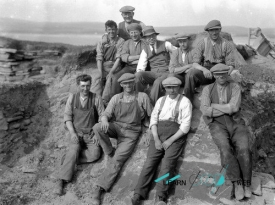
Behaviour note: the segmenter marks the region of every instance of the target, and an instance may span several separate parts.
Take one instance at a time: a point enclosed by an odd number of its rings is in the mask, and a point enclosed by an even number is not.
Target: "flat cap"
[[[141,33],[142,29],[142,28],[140,24],[136,23],[132,23],[127,26],[127,30],[130,31],[139,30]]]
[[[119,83],[123,83],[128,82],[135,81],[135,75],[130,73],[126,73],[122,75],[118,80]]]
[[[135,10],[135,8],[131,6],[125,6],[123,7],[118,11],[123,12],[131,12]]]
[[[223,28],[221,26],[221,22],[218,20],[214,20],[210,21],[205,27],[204,30],[207,31],[213,29]]]
[[[180,80],[178,78],[174,77],[167,77],[166,79],[162,81],[162,83],[164,87],[171,86],[178,86],[182,84]]]
[[[154,34],[159,35],[159,33],[155,31],[154,27],[152,26],[146,26],[143,30],[143,36],[148,36]]]
[[[224,64],[218,63],[220,64],[217,64],[210,69],[211,72],[215,74],[215,73],[217,74],[222,73],[226,73],[230,70],[229,66],[228,66]]]
[[[178,33],[180,34],[175,35],[176,40],[185,39],[189,39],[191,37],[190,34],[182,33]]]

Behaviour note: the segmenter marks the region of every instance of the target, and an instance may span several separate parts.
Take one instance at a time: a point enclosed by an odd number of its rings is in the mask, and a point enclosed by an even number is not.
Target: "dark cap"
[[[189,39],[190,38],[190,34],[182,33],[178,33],[180,34],[175,35],[176,40],[185,39]]]
[[[166,79],[162,81],[162,83],[164,87],[171,86],[180,86],[182,83],[178,78],[174,77],[167,77]]]
[[[130,73],[126,73],[122,75],[118,80],[119,83],[123,83],[128,82],[135,81],[135,75]]]
[[[210,21],[205,27],[204,30],[207,31],[213,29],[223,28],[221,26],[221,22],[218,20],[214,20]]]
[[[220,64],[217,64],[210,69],[211,72],[215,74],[226,73],[228,73],[229,69],[230,70],[229,66],[228,66],[224,64],[218,63]]]
[[[146,26],[143,30],[143,36],[148,36],[154,34],[158,35],[160,34],[156,32],[153,26]]]
[[[136,23],[132,23],[127,26],[127,29],[130,33],[130,31],[139,30],[141,33],[142,29],[142,28],[140,24]]]
[[[125,6],[123,7],[118,11],[123,12],[131,12],[135,10],[135,8],[131,6]]]

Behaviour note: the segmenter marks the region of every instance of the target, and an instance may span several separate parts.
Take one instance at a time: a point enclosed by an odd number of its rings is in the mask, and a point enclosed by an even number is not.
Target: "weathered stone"
[[[16,123],[9,125],[9,130],[20,128],[21,124],[22,123]]]
[[[8,130],[8,124],[5,118],[1,118],[3,119],[0,119],[0,130]]]
[[[7,122],[10,122],[8,123],[18,120],[23,119],[23,116],[15,116],[17,117],[7,118]]]
[[[265,201],[263,196],[252,196],[251,198],[252,202],[251,205],[265,205]]]
[[[233,201],[225,198],[220,198],[219,201],[226,205],[235,205],[237,204]]]
[[[29,126],[27,125],[31,124],[32,121],[29,119],[25,119],[23,122],[24,126]]]
[[[0,139],[1,139],[5,138],[8,134],[8,132],[3,130],[0,130]]]
[[[275,194],[273,190],[269,189],[263,188],[262,193],[263,191],[263,197],[265,201],[265,204],[268,205],[274,205],[275,201]]]
[[[252,185],[251,189],[252,187],[252,193],[256,195],[261,196],[262,194],[261,182],[261,178],[257,177],[258,176],[254,177],[253,175],[252,180],[252,182],[251,187]]]

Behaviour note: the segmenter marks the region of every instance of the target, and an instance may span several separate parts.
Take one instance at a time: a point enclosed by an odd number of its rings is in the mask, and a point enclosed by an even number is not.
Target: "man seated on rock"
[[[231,74],[234,68],[235,64],[234,55],[233,51],[234,49],[232,44],[228,41],[220,36],[221,29],[221,25],[220,21],[216,20],[212,20],[205,26],[204,30],[208,32],[208,37],[201,40],[197,45],[194,51],[193,64],[194,69],[191,69],[187,74],[185,80],[185,84],[184,89],[185,95],[192,103],[194,95],[195,88],[201,85],[206,85],[214,82],[214,78],[209,70],[216,64],[221,63],[226,64],[230,68],[227,74]]]
[[[110,81],[110,88],[111,88],[109,96],[103,96],[103,100],[106,102],[109,102],[112,96],[121,92],[121,87],[119,83],[118,84],[118,79],[125,73],[135,73],[140,54],[142,50],[146,48],[146,42],[141,39],[142,32],[142,28],[139,24],[135,23],[131,23],[127,28],[131,37],[132,38],[124,42],[122,49],[121,55],[121,60],[127,64],[124,68],[113,75],[109,75],[109,77],[107,81]]]
[[[138,205],[141,204],[141,200],[146,198],[147,194],[149,193],[150,185],[155,177],[155,173],[160,162],[162,161],[159,176],[169,173],[170,177],[174,177],[178,158],[182,155],[183,145],[187,137],[187,134],[190,128],[192,113],[192,105],[189,99],[179,93],[181,82],[178,78],[173,77],[169,77],[162,82],[167,94],[165,97],[161,97],[157,102],[152,113],[150,124],[150,128],[152,132],[153,138],[151,139],[149,149],[147,153],[147,158],[142,170],[135,189],[133,198],[126,204]],[[169,183],[160,182],[156,184],[156,190],[157,188],[155,203],[158,202],[166,203],[168,195]]]
[[[97,56],[96,56],[98,72],[92,76],[93,80],[92,81],[92,86],[91,90],[95,93],[101,96],[102,95],[103,87],[106,81],[106,77],[108,74],[113,75],[120,67],[120,55],[124,41],[123,39],[117,36],[117,25],[114,21],[110,20],[108,20],[105,24],[105,29],[108,34],[108,36],[109,42],[104,44],[102,43],[102,39],[99,43],[98,41],[96,52],[97,50]],[[109,90],[105,90],[103,94],[104,95],[108,95],[108,91]],[[106,86],[107,89],[110,87]]]
[[[159,35],[152,26],[146,26],[143,31],[143,35],[148,44],[146,48],[141,53],[137,68],[136,79],[136,90],[141,92],[145,90],[145,89],[148,84],[153,85],[149,97],[154,105],[159,97],[162,88],[161,82],[168,76],[169,72],[168,65],[169,67],[169,53],[176,49],[170,42],[157,40],[157,35]],[[146,71],[148,63],[151,71]],[[184,78],[180,77],[184,83]]]
[[[104,107],[100,96],[90,92],[91,82],[91,76],[84,74],[77,77],[76,80],[78,88],[78,92],[75,94],[70,94],[66,104],[64,116],[64,121],[66,126],[70,133],[69,145],[68,150],[65,156],[62,161],[61,166],[57,173],[53,175],[57,180],[57,185],[54,191],[55,194],[60,195],[62,194],[63,186],[63,181],[71,181],[76,164],[88,162],[93,162],[99,159],[101,155],[101,148],[96,144],[96,140],[94,140],[94,133],[92,128],[98,121],[98,117],[104,112]],[[87,149],[83,149],[84,145]]]
[[[97,183],[92,199],[95,205],[100,204],[103,191],[108,191],[116,180],[116,178],[125,162],[131,155],[136,145],[141,132],[141,121],[146,115],[151,117],[152,108],[149,97],[144,93],[134,91],[135,81],[135,74],[125,73],[117,80],[123,88],[123,92],[114,96],[109,103],[101,118],[101,123],[96,124],[94,127],[94,131],[101,147],[106,155],[108,156],[108,165],[102,173]],[[113,138],[117,139],[117,148],[115,151],[109,138]]]
[[[238,115],[241,102],[241,91],[239,85],[236,83],[228,81],[228,72],[231,68],[229,66],[222,64],[217,64],[210,69],[216,79],[215,83],[205,86],[202,92],[201,109],[204,116],[204,119],[210,130],[213,140],[220,150],[221,159],[221,163],[224,168],[226,168],[226,172],[228,179],[232,181],[235,191],[235,196],[238,201],[246,197],[251,197],[251,191],[252,161],[251,152],[249,148],[249,135],[248,131],[244,125],[244,121]]]

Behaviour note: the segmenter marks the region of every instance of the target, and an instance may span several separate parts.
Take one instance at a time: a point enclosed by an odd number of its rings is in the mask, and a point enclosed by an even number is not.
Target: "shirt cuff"
[[[181,124],[179,129],[184,133],[187,134],[189,132],[190,128],[190,126],[182,125]]]
[[[124,54],[120,56],[122,57],[121,58],[123,62],[128,63],[128,60],[129,54]]]
[[[150,123],[149,128],[150,130],[153,125],[157,125],[159,123],[156,122],[152,122],[154,123]]]

